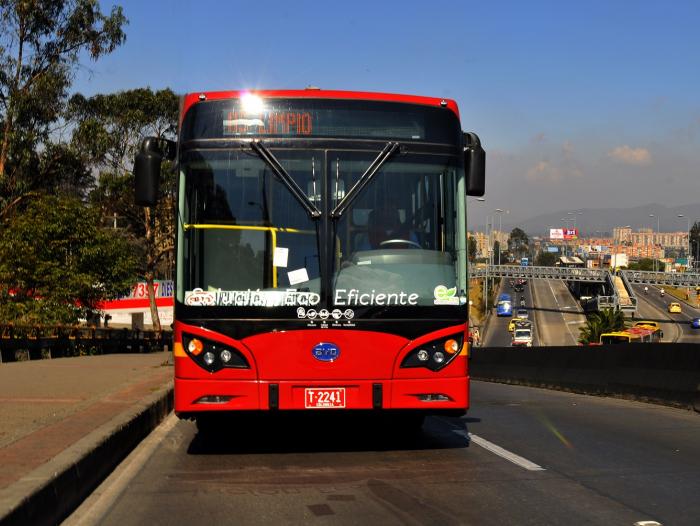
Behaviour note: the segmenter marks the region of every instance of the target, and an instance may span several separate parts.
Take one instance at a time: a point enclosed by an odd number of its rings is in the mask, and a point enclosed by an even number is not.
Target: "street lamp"
[[[690,270],[691,264],[691,258],[690,229],[690,219],[682,214],[678,214],[677,216],[680,220],[681,219],[685,217],[687,220],[688,245],[687,248],[687,260],[686,271]]]

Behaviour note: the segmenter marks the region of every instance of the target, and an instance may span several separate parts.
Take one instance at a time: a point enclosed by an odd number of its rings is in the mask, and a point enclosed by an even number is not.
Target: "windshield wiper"
[[[400,147],[399,142],[389,142],[370,165],[360,178],[339,203],[331,212],[332,219],[338,219],[358,196],[361,191],[370,181],[376,173],[382,166]]]
[[[308,197],[285,170],[274,155],[258,140],[253,140],[250,144],[252,150],[266,163],[302,206],[310,216],[314,219],[321,217],[321,211],[312,203]]]

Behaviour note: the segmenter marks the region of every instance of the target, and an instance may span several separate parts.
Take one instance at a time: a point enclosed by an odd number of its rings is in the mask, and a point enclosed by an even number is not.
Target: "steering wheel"
[[[390,245],[402,244],[407,245],[411,248],[422,249],[422,247],[416,242],[410,240],[400,239],[389,239],[391,240],[386,240],[378,244],[382,247]]]

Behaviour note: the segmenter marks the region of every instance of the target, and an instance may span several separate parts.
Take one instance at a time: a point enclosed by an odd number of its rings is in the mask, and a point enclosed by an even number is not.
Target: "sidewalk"
[[[36,524],[60,522],[160,421],[172,409],[172,360],[169,351],[146,354],[118,354],[4,363],[0,364],[0,524]]]

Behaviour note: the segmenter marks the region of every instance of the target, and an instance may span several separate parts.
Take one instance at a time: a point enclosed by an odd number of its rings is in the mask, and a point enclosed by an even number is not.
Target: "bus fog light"
[[[213,364],[215,359],[214,353],[210,352],[206,352],[203,357],[205,364],[209,366]]]
[[[220,359],[221,357],[222,362],[227,363],[231,360],[232,356],[231,352],[228,350],[223,350],[220,354]]]
[[[417,354],[417,358],[421,361],[427,361],[429,358],[429,354],[426,350],[420,349]]]
[[[433,358],[436,363],[443,363],[445,359],[445,356],[443,352],[439,351],[438,351],[434,353]]]

